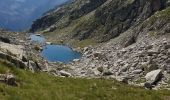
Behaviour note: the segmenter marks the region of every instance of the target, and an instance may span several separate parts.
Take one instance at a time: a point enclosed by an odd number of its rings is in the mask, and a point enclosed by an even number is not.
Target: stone
[[[154,70],[146,74],[145,78],[147,83],[150,83],[151,85],[155,84],[160,80],[161,80],[162,76],[162,72],[161,69],[157,69],[159,70]]]
[[[77,62],[81,60],[79,59],[74,59],[73,62]]]
[[[33,72],[36,72],[38,69],[38,67],[36,63],[30,60],[28,61],[28,65],[29,69]]]
[[[100,75],[102,73],[96,69],[98,68],[96,68],[93,70],[95,76],[96,75]]]
[[[51,45],[53,43],[49,42],[46,42],[47,45]]]
[[[22,60],[23,62],[27,62],[28,60],[26,56],[22,56]]]
[[[90,49],[88,47],[84,47],[83,50],[83,52],[86,52]]]
[[[104,70],[104,68],[102,67],[98,67],[97,70],[102,73]]]
[[[170,49],[168,49],[168,55],[170,55]]]
[[[170,44],[166,45],[165,44],[165,49],[170,49]]]
[[[129,66],[129,64],[124,65],[121,69],[120,67],[119,72],[126,72]]]
[[[128,78],[127,77],[123,77],[119,76],[121,77],[116,77],[116,80],[123,83],[128,84]]]
[[[148,89],[152,89],[153,87],[150,83],[146,82],[145,84],[144,82],[144,87]]]
[[[147,53],[148,55],[159,54],[159,53],[158,49],[150,49],[152,50],[148,50]]]
[[[106,76],[113,75],[113,72],[108,69],[107,69],[103,71],[103,75]]]
[[[127,52],[127,51],[124,47],[123,49],[119,51],[123,54]]]
[[[96,52],[93,54],[94,58],[102,58],[102,56],[103,56],[101,52]]]
[[[71,74],[63,70],[61,70],[60,73],[61,76],[70,77],[71,75]]]
[[[7,74],[6,77],[6,83],[9,85],[15,86],[16,84],[15,80],[15,76],[12,74]]]
[[[15,76],[13,74],[9,73],[7,74],[0,74],[0,82],[1,82],[5,83],[9,85],[16,86],[17,84],[16,83]]]
[[[140,69],[139,69],[137,70],[132,71],[133,74],[139,74],[144,71]]]
[[[15,45],[6,43],[0,42],[0,50],[5,53],[11,56],[16,57],[20,59],[22,59],[22,56],[26,54],[25,53],[23,49],[24,47],[21,45]]]

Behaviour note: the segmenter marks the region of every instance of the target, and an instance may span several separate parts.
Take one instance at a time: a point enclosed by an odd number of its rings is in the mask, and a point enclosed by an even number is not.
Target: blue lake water
[[[49,61],[54,62],[60,62],[67,63],[71,62],[75,59],[79,59],[81,57],[81,53],[74,51],[70,48],[68,46],[60,45],[47,45],[43,47],[43,51],[41,53],[42,57],[43,57]],[[46,40],[41,36],[32,35],[30,36],[32,41],[42,42]]]

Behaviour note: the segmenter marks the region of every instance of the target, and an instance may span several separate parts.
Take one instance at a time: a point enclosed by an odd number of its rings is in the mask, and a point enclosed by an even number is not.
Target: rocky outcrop
[[[74,40],[82,41],[92,39],[94,43],[95,42],[102,42],[107,41],[118,36],[122,33],[126,31],[131,27],[133,27],[143,22],[157,11],[161,10],[167,7],[168,5],[168,1],[166,0],[122,0],[90,0],[86,1],[82,0],[76,0],[71,3],[63,6],[49,13],[36,21],[35,22],[32,26],[31,31],[35,31],[42,30],[41,33],[42,32],[46,33],[48,38],[54,42],[59,42],[63,40],[64,40],[65,43],[70,43],[70,45],[74,45],[76,41]],[[135,37],[132,37],[131,41],[127,42],[127,45],[132,43],[135,42]]]
[[[9,61],[16,65],[18,67],[23,68],[27,66],[26,64],[27,63],[23,61],[23,58],[28,58],[26,56],[26,52],[24,51],[24,47],[21,45],[15,45],[6,43],[0,42],[0,57],[1,59]]]
[[[8,85],[15,86],[17,86],[15,76],[13,74],[9,73],[5,74],[0,74],[0,82],[5,83]]]
[[[48,14],[44,16],[40,19],[37,19],[33,24],[30,30],[31,31],[35,31],[41,29],[45,29],[51,26],[52,26],[50,30],[48,31],[52,31],[56,29],[57,28],[51,25],[55,25],[53,24],[58,23],[65,25],[66,25],[72,20],[79,18],[84,15],[92,11],[104,3],[107,0],[85,0],[87,1],[81,0],[75,0],[69,4],[62,6],[61,6],[52,12],[46,13]]]

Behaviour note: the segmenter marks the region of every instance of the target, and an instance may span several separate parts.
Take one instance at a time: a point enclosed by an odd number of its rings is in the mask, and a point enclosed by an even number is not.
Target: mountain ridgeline
[[[68,0],[41,0],[41,2],[36,0],[0,0],[0,27],[6,29],[13,31],[22,31],[27,29],[30,28],[31,25],[33,20],[36,20],[38,18],[45,12],[56,6],[58,6],[63,3],[67,1]]]
[[[86,43],[86,44],[102,42],[105,42],[120,35],[122,33],[126,31],[130,28],[135,27],[146,20],[156,12],[165,9],[169,6],[169,1],[167,0],[85,0],[75,0],[70,3],[62,6],[53,11],[48,13],[41,18],[36,20],[33,24],[30,30],[31,31],[38,31],[44,33],[46,36],[48,38],[54,42],[59,42],[63,41],[67,43],[74,44],[78,41],[81,42],[85,42],[90,41],[90,43]]]

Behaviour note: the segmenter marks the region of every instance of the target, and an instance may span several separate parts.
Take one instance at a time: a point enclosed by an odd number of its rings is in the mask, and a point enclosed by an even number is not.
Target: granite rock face
[[[104,42],[109,40],[118,36],[122,33],[126,31],[131,27],[134,27],[144,21],[156,12],[161,10],[167,7],[168,5],[168,1],[166,0],[112,0],[85,0],[87,1],[81,0],[74,0],[72,3],[65,5],[62,6],[57,9],[50,12],[41,18],[36,20],[33,24],[31,29],[29,30],[32,31],[39,31],[48,35],[47,37],[51,40],[57,39],[58,40],[62,41],[63,39],[65,43],[75,44],[74,43],[75,40],[82,41],[87,39],[91,39],[95,42]],[[132,43],[136,40],[132,38],[127,44]],[[59,41],[55,41],[53,42],[57,42]]]

